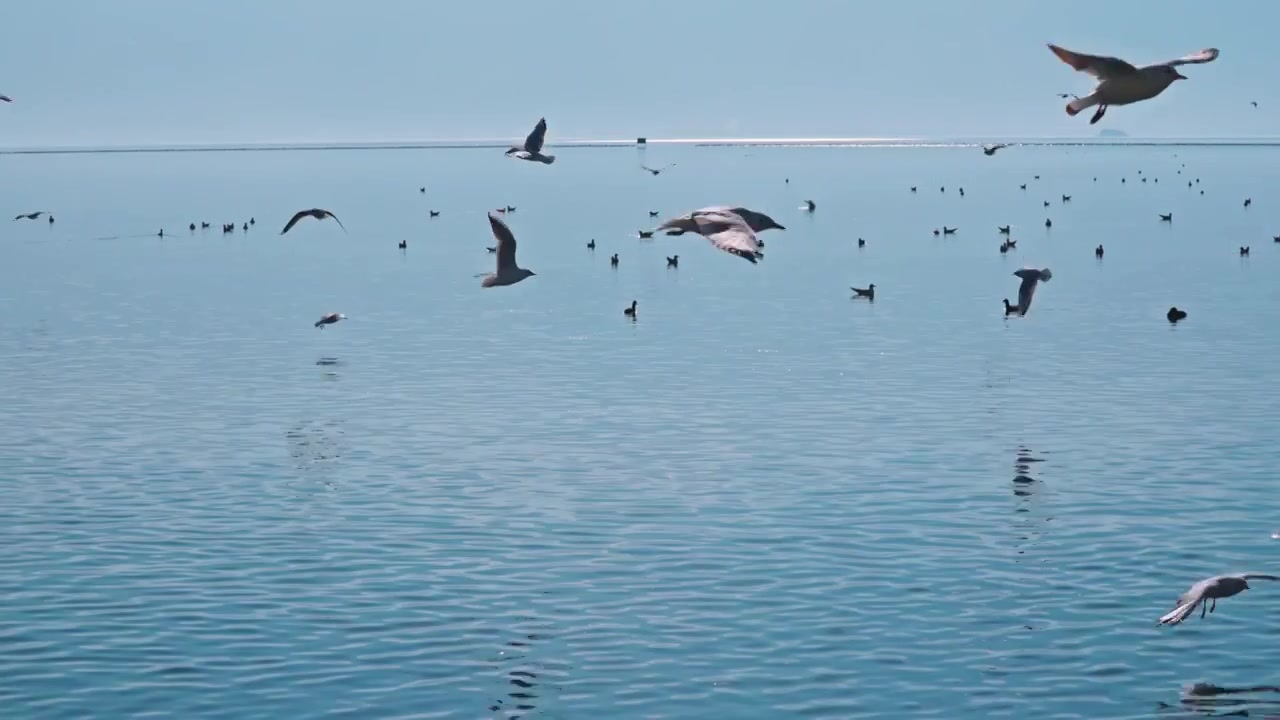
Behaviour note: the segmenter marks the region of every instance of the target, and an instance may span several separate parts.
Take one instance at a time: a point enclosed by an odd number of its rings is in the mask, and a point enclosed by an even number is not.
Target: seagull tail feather
[[[1066,105],[1066,111],[1068,115],[1073,116],[1087,108],[1098,104],[1099,100],[1096,94],[1091,94],[1082,98],[1075,98]]]

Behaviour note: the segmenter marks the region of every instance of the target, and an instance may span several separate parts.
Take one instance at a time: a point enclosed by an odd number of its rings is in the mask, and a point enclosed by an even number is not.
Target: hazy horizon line
[[[664,145],[786,147],[972,147],[996,143],[1018,146],[1225,146],[1261,147],[1280,145],[1280,136],[1224,137],[1146,137],[1122,135],[1078,137],[1048,136],[1024,137],[779,137],[656,138],[564,140],[546,143],[548,147],[577,148],[644,147],[648,145]],[[0,146],[0,155],[103,153],[217,152],[336,150],[451,149],[501,149],[511,146],[513,139],[470,139],[353,141],[347,140],[295,142],[263,141],[248,142],[88,145]]]

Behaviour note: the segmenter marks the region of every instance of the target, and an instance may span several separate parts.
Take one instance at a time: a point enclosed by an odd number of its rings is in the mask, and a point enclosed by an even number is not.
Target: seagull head
[[[1050,269],[1046,267],[1040,271],[1040,279],[1043,281],[1047,281],[1051,280],[1052,276]]]

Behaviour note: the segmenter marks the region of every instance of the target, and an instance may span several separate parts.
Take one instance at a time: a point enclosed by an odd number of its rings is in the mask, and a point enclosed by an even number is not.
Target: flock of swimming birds
[[[1208,63],[1218,58],[1219,50],[1213,47],[1167,62],[1138,67],[1118,58],[1077,53],[1050,43],[1049,50],[1071,68],[1091,75],[1099,81],[1091,93],[1084,96],[1060,94],[1061,98],[1072,98],[1065,108],[1070,117],[1089,107],[1098,107],[1089,124],[1100,122],[1110,105],[1122,106],[1156,97],[1176,81],[1188,79],[1176,69],[1183,65]],[[743,207],[724,205],[704,207],[664,221],[651,230],[638,232],[641,238],[651,238],[657,231],[676,236],[691,233],[701,236],[716,248],[754,264],[764,256],[758,233],[786,228],[765,213]],[[1202,618],[1216,610],[1216,600],[1235,596],[1250,588],[1249,580],[1280,580],[1280,576],[1257,573],[1218,575],[1195,583],[1177,599],[1174,609],[1159,618],[1160,625],[1178,625],[1200,608]],[[488,220],[497,245],[487,249],[496,256],[495,272],[484,275],[480,285],[485,288],[511,286],[536,274],[518,265],[516,257],[517,241],[502,216],[517,209],[508,205],[488,213]],[[1025,315],[1030,308],[1038,284],[1052,280],[1050,268],[1023,268],[1013,272],[1020,280],[1016,305],[1004,299],[1005,315]],[[543,152],[548,125],[543,117],[520,145],[512,145],[504,154],[514,159],[551,165],[557,158]],[[295,212],[280,232],[284,235],[304,219],[332,220],[345,230],[335,213],[318,207]],[[346,319],[346,315],[336,312],[323,315],[314,325],[321,329]],[[1016,247],[1016,241],[1008,238],[1010,226],[998,226],[997,231],[1006,237],[999,249],[1003,254]],[[39,211],[17,215],[14,220],[37,220],[46,215],[50,226],[56,221],[51,213]],[[855,298],[875,299],[875,284],[862,288],[851,288]],[[1165,317],[1174,324],[1188,317],[1186,312],[1172,306]],[[994,144],[983,147],[984,155],[993,156],[1008,144]],[[640,166],[655,177],[673,166],[651,167]],[[637,302],[633,300],[623,313],[634,320],[637,315]],[[958,229],[944,227],[934,235],[953,235]],[[802,209],[816,212],[816,204],[808,199]],[[667,258],[668,267],[678,267],[678,255]],[[1173,213],[1159,215],[1161,222],[1173,222]],[[235,223],[223,224],[223,233],[234,232]],[[1105,248],[1098,244],[1094,254],[1101,259]],[[1240,256],[1249,256],[1249,246],[1239,247]],[[245,232],[256,222],[252,218],[243,225]],[[611,266],[618,266],[618,254],[612,255]],[[10,97],[0,94],[0,102],[13,102]],[[1062,195],[1062,202],[1069,202],[1072,196]],[[431,210],[431,217],[439,216],[439,211]],[[1252,199],[1245,199],[1244,206],[1249,207]],[[594,239],[586,247],[595,249]]]

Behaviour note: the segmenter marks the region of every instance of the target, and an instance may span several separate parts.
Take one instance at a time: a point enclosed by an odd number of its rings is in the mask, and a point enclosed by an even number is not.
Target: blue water
[[[1275,431],[1280,425],[1280,244],[1280,148],[1020,147],[987,158],[973,148],[648,148],[558,148],[555,166],[514,162],[489,149],[11,156],[0,158],[8,213],[52,209],[58,222],[1,222],[0,254],[0,715],[13,717],[830,718],[1132,718],[1188,714],[1183,687],[1280,685],[1280,589],[1262,582],[1206,619],[1161,629],[1154,622],[1193,581],[1219,572],[1280,570]],[[789,230],[764,234],[766,259],[755,267],[690,236],[637,241],[650,209],[670,214],[722,202],[768,211]],[[507,204],[529,281],[485,291],[473,275],[492,269],[485,209]],[[1053,268],[1026,318],[1002,318],[1022,264]],[[348,228],[306,220],[285,237],[276,234],[295,208],[333,209]],[[1216,711],[1275,708],[1280,694],[1219,696]],[[1012,223],[1018,249],[1001,256],[995,226]],[[849,285],[877,284],[876,302],[850,300]],[[350,319],[321,332],[311,322],[334,310]],[[640,161],[678,166],[657,178],[637,170]],[[1191,314],[1174,328],[1163,317],[1172,304]],[[636,323],[620,311],[637,299]]]

